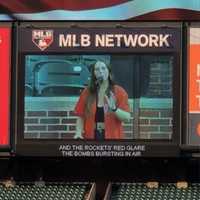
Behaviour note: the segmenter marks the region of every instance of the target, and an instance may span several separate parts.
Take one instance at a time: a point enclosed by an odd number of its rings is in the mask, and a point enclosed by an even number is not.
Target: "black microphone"
[[[99,86],[103,81],[103,76],[100,76],[96,78],[96,85]]]

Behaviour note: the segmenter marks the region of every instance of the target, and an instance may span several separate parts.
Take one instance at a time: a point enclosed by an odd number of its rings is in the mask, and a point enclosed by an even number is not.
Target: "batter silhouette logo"
[[[43,51],[51,45],[53,41],[53,30],[33,30],[32,33],[32,42],[42,51]]]

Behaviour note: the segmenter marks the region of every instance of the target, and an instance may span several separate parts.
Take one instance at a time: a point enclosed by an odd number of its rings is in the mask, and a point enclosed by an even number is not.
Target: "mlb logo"
[[[32,42],[39,48],[40,48],[41,51],[45,50],[46,48],[50,46],[53,41],[53,30],[33,30],[32,33]]]

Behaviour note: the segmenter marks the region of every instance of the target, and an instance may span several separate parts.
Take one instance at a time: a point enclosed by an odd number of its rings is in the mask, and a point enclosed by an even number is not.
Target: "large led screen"
[[[17,75],[19,80],[18,85],[17,143],[16,150],[18,154],[28,156],[32,155],[59,156],[113,157],[158,156],[163,155],[167,156],[177,154],[178,152],[180,113],[180,68],[181,30],[178,24],[173,24],[163,28],[159,23],[147,27],[137,23],[123,23],[119,25],[114,22],[108,23],[97,23],[93,22],[72,24],[68,23],[54,23],[39,23],[21,23],[18,29],[18,56]]]

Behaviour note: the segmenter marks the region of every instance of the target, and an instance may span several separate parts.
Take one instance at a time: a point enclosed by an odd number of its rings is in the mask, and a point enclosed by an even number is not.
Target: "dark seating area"
[[[6,184],[0,184],[0,200],[81,200],[85,199],[85,195],[86,195],[90,185],[85,183],[78,184],[60,183],[37,184],[29,183],[19,183],[15,185],[13,185],[8,183]]]
[[[185,159],[143,159],[139,158],[132,161],[124,159],[119,160],[111,159],[90,159],[86,158],[78,159],[64,159],[42,158],[15,158],[9,159],[2,159],[0,167],[0,200],[46,200],[82,200],[143,200],[199,200],[200,194],[199,158],[190,160]]]
[[[0,200],[95,200],[95,186],[91,184],[87,183],[65,183],[57,182],[47,183],[43,182],[17,183],[13,183],[11,180],[6,182],[0,182]],[[107,188],[105,196],[100,199],[107,200],[199,200],[200,194],[200,183],[183,183],[177,185],[177,183],[159,183],[156,187],[154,182],[152,186],[147,183],[110,183]]]
[[[188,187],[184,188],[185,187],[179,188],[175,185],[177,184],[169,183],[165,183],[161,184],[156,188],[151,188],[147,187],[144,183],[123,183],[118,184],[112,184],[111,190],[111,194],[109,200],[199,200],[200,196],[200,184],[198,183],[193,183],[188,185]]]

